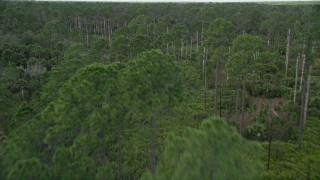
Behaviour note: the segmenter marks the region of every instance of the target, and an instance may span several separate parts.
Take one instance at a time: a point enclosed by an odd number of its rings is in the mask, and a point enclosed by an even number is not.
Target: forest
[[[0,180],[23,179],[164,179],[320,179],[320,3],[143,3],[53,2],[18,2],[0,1]]]

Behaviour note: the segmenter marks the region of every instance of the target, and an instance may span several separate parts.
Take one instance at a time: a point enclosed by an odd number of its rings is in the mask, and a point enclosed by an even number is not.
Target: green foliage
[[[297,151],[294,144],[279,142],[273,142],[271,148],[271,153],[270,170],[262,174],[263,179],[293,179],[297,178],[300,179],[305,179],[309,178],[314,179],[320,178],[319,177],[319,153],[317,152],[310,154],[304,150],[302,151]],[[266,143],[261,144],[265,150],[263,161],[266,162],[268,144]]]
[[[165,55],[159,50],[151,50],[142,54],[132,61],[128,62],[128,69],[124,73],[127,78],[128,86],[128,91],[130,98],[135,99],[134,103],[136,104],[130,108],[139,108],[144,109],[144,107],[149,107],[144,110],[149,111],[149,112],[159,108],[159,107],[164,108],[170,104],[178,101],[182,97],[181,92],[181,83],[179,75],[179,68],[174,61],[174,57]]]
[[[130,50],[133,55],[136,55],[144,51],[151,49],[152,46],[151,43],[150,39],[148,37],[141,35],[137,35],[139,36],[134,37],[130,43],[129,46],[130,46]]]
[[[115,37],[112,42],[111,50],[116,59],[122,59],[126,56],[127,56],[130,51],[130,45],[129,47],[130,40],[124,36],[122,35]]]
[[[259,175],[259,171],[260,165],[252,160],[248,156],[249,154],[257,152],[259,146],[256,144],[245,140],[236,133],[234,129],[229,126],[223,119],[207,119],[202,122],[199,129],[189,129],[180,137],[170,136],[167,143],[163,159],[157,169],[155,176],[153,177],[147,174],[144,178],[149,179],[196,179],[194,178],[209,179],[213,178],[222,179],[256,179]]]
[[[220,46],[228,47],[231,43],[235,35],[235,26],[229,21],[225,19],[219,18],[217,18],[210,23],[208,28],[206,31],[206,35],[208,38],[208,44],[211,49],[215,49],[219,47]]]
[[[10,129],[14,129],[18,127],[24,122],[30,119],[31,119],[34,114],[32,107],[25,103],[22,103],[16,113],[13,117],[11,121],[10,122]]]
[[[20,133],[26,134],[20,139],[12,139],[4,150],[7,151],[11,148],[18,150],[28,149],[22,156],[27,157],[29,153],[35,154],[42,159],[51,162],[55,178],[59,178],[66,179],[78,177],[100,177],[104,174],[109,174],[111,179],[116,170],[115,162],[116,158],[115,149],[116,133],[113,127],[120,127],[125,128],[138,123],[140,119],[147,117],[152,113],[156,113],[164,108],[167,108],[174,103],[181,92],[181,86],[175,78],[179,77],[179,71],[174,62],[172,56],[167,56],[159,51],[153,50],[142,54],[135,59],[125,64],[121,63],[113,63],[107,66],[100,64],[92,64],[81,69],[69,80],[61,87],[59,95],[39,116],[21,125]],[[36,126],[44,126],[39,133],[33,130]],[[10,156],[4,159],[7,162],[11,162],[15,159]],[[28,142],[34,147],[29,149],[28,148],[23,142]],[[138,72],[134,71],[138,67],[144,67]],[[158,71],[152,71],[154,67],[159,67]],[[25,116],[21,107],[21,112],[19,116]],[[32,131],[35,133],[29,135],[24,133]],[[20,144],[20,147],[10,146],[15,144]],[[51,81],[58,83],[58,80]],[[144,95],[148,98],[144,100]],[[131,155],[132,152],[127,152]],[[33,143],[35,141],[37,145]]]
[[[319,118],[320,114],[319,97],[319,42],[320,34],[319,7],[315,5],[296,6],[261,4],[159,4],[94,3],[5,2],[0,1],[0,179],[116,179],[118,166],[117,157],[118,148],[117,129],[122,129],[122,179],[138,179],[150,166],[150,146],[152,135],[156,137],[155,157],[159,163],[155,178],[150,173],[143,177],[165,179],[207,179],[213,174],[214,178],[247,179],[257,175],[257,171],[266,179],[319,179]],[[218,120],[207,120],[201,125],[202,120],[210,117],[216,102],[222,114],[231,125],[238,125],[242,80],[245,84],[245,120],[247,128],[246,138],[264,141],[268,138],[270,125],[265,112],[255,118],[255,109],[250,109],[251,97],[280,98],[283,103],[274,109],[285,119],[275,118],[273,139],[279,140],[271,146],[271,168],[268,172],[257,168],[250,160],[254,159],[266,165],[267,158],[267,144],[262,142],[263,148],[260,152],[260,156],[256,157],[254,145],[238,136],[231,128]],[[305,53],[307,65],[313,65],[307,121],[304,130],[302,149],[296,152],[295,144],[298,134],[297,122],[300,114],[301,92],[297,92],[296,103],[292,101],[295,82],[295,63],[299,53]],[[291,31],[288,77],[284,77],[287,34],[289,27]],[[207,85],[204,90],[204,76],[202,72],[203,52],[204,46],[208,50],[206,67]],[[298,62],[298,90],[300,85],[302,57]],[[220,75],[218,81],[218,93],[214,88],[216,74]],[[155,118],[155,125],[151,129],[149,122],[151,116]],[[170,138],[165,147],[165,139],[171,132],[176,136]],[[214,102],[212,97],[219,94],[221,89],[221,98]],[[204,106],[204,91],[206,91],[206,110]]]
[[[26,159],[20,160],[17,162],[15,164],[12,168],[7,177],[7,179],[33,179],[38,180],[51,179],[52,177],[52,175],[49,168],[44,165],[36,158],[29,158],[31,159]]]
[[[234,52],[242,52],[246,54],[247,58],[253,59],[252,58],[254,53],[258,52],[256,51],[261,51],[263,43],[262,39],[260,37],[251,35],[249,34],[243,34],[245,35],[240,35],[233,41],[232,48]]]
[[[186,25],[182,23],[177,23],[179,24],[176,24],[172,27],[171,32],[172,33],[174,38],[178,41],[183,39],[186,38],[187,32],[187,27]]]

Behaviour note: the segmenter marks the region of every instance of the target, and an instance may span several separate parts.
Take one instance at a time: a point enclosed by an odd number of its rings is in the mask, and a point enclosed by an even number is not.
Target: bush
[[[255,122],[253,123],[247,127],[246,132],[246,136],[248,139],[257,140],[266,140],[268,138],[267,127],[263,124],[259,122]]]

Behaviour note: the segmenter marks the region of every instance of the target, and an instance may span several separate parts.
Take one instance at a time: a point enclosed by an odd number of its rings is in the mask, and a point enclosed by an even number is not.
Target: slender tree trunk
[[[204,30],[203,32],[204,28],[203,25],[204,27],[204,22],[202,22],[202,26],[201,35],[201,46],[203,46],[203,42],[204,32]]]
[[[185,59],[186,61],[189,57],[188,54],[188,40],[184,41],[186,42],[185,51]]]
[[[22,100],[24,100],[25,99],[24,94],[24,87],[22,85],[21,90]]]
[[[192,38],[191,37],[190,44],[191,44],[190,51],[190,61],[192,58],[192,44],[193,46],[192,42]]]
[[[182,40],[181,41],[181,61],[183,58],[183,50],[184,46],[183,48],[184,44]]]
[[[155,156],[156,140],[154,124],[155,122],[153,114],[150,119],[150,122],[151,136],[150,153],[150,169],[153,176],[155,174],[156,160]]]
[[[300,54],[298,54],[296,62],[296,68],[295,75],[295,79],[294,94],[294,98],[293,99],[295,105],[296,99],[297,88],[298,78],[298,67]]]
[[[77,20],[77,24],[79,29],[81,29],[79,17],[78,15]]]
[[[196,51],[198,51],[199,43],[199,34],[197,29],[196,34]]]
[[[240,134],[243,135],[243,129],[244,119],[244,115],[245,111],[244,113],[245,98],[245,82],[244,78],[245,80],[244,76],[242,82],[243,83],[242,92],[243,90],[242,95],[242,107],[241,112],[242,110],[242,115],[240,125]]]
[[[206,95],[207,91],[207,87],[206,72],[206,48],[204,47],[203,62],[203,66],[204,82],[204,109],[206,112],[206,106],[207,96],[206,98],[207,94]]]
[[[103,38],[104,34],[104,24],[102,23],[104,23],[103,19],[102,21],[100,17],[99,19],[99,23],[100,29],[99,28],[100,34]]]
[[[268,38],[267,45],[268,43],[267,49],[267,53],[269,51],[270,47],[270,27],[268,30]]]
[[[289,58],[290,44],[290,35],[291,29],[289,28],[288,30],[287,39],[286,54],[286,60],[285,64],[286,66],[285,77],[287,77],[288,69]]]
[[[303,126],[305,126],[307,118],[308,101],[309,99],[310,83],[311,80],[312,66],[309,66],[309,72],[307,82],[306,92],[305,99],[304,107],[303,120]]]
[[[304,103],[305,105],[306,87],[306,79],[305,77],[302,83],[303,87],[300,88],[304,91],[302,92],[301,93],[301,98],[300,113],[299,130],[299,134],[297,147],[298,151],[301,147],[303,131],[304,119],[304,110],[305,106]]]
[[[239,96],[239,88],[240,90],[239,84],[237,85],[236,98],[235,108],[236,122],[238,119],[238,110]]]
[[[173,43],[173,54],[176,55],[176,50],[175,43]],[[178,57],[178,59],[179,59],[179,58]]]
[[[222,87],[220,83],[219,92],[219,97],[220,95],[219,104],[219,112],[220,110],[219,116],[222,117],[222,106],[221,101]]]
[[[171,48],[169,49],[173,55],[175,54],[172,52],[173,50],[173,41],[171,41]]]
[[[217,100],[218,86],[218,79],[219,81],[218,74],[219,64],[219,60],[218,58],[216,62],[215,75],[215,98],[214,102],[215,104],[214,109],[215,113],[214,111],[215,115],[217,112]]]
[[[109,48],[111,48],[111,29],[109,19],[108,21],[108,38]]]
[[[305,62],[305,54],[302,54],[302,60],[303,60],[302,64],[301,75],[300,84],[299,91],[301,92],[302,87],[302,83],[304,76]]]
[[[205,54],[206,50],[204,46],[203,57],[202,69],[202,73],[204,76],[205,64]]]
[[[86,42],[87,48],[89,45],[89,36],[87,32],[86,34]]]
[[[315,40],[313,43],[311,52],[314,53],[315,52],[315,48],[316,42]]]
[[[106,21],[104,16],[103,18],[103,33],[105,37],[106,35]]]
[[[68,18],[69,31],[71,31],[71,24],[70,15]]]
[[[117,178],[118,180],[122,179],[122,130],[120,127],[118,130],[118,161],[117,159],[118,163],[118,171]]]
[[[167,42],[166,47],[166,52],[168,55],[169,49],[169,44]]]

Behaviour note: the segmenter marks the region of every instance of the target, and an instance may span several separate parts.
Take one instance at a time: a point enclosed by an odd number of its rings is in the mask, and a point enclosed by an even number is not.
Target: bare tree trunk
[[[174,46],[173,45],[173,40],[171,43],[171,51],[172,51]],[[174,56],[174,53],[173,54]]]
[[[270,45],[270,27],[268,30],[268,41],[267,42],[268,46],[267,47],[267,51],[269,51]]]
[[[288,30],[287,39],[286,54],[286,58],[285,67],[286,65],[285,77],[287,77],[288,69],[289,57],[290,43],[290,35],[291,29],[289,28]]]
[[[311,52],[314,53],[315,52],[315,48],[316,42],[315,40],[313,43]]]
[[[295,105],[296,99],[297,88],[298,78],[298,68],[299,60],[300,52],[297,57],[296,64],[295,79],[294,94],[294,98],[293,99]]]
[[[22,100],[24,100],[25,99],[24,94],[24,87],[22,85],[21,90]]]
[[[150,153],[150,167],[152,175],[156,174],[155,173],[156,161],[155,155],[156,141],[156,140],[154,124],[154,116],[152,115],[150,119],[150,122],[151,136]]]
[[[78,17],[78,26],[80,30],[81,28],[81,20],[79,16]]]
[[[219,81],[218,76],[219,63],[219,59],[218,58],[216,62],[215,77],[215,98],[214,102],[215,104],[214,109],[215,113],[214,111],[215,115],[217,112],[217,99],[218,85],[218,79]]]
[[[89,45],[89,36],[87,31],[86,36],[86,44],[88,48]]]
[[[175,43],[173,43],[173,54],[176,55],[176,50]]]
[[[192,42],[192,38],[191,37],[190,44],[191,44],[190,51],[190,61],[192,58],[192,44],[193,46]]]
[[[117,178],[118,180],[122,179],[122,130],[120,127],[118,130],[118,161],[117,159],[118,163],[118,171]]]
[[[102,37],[104,37],[104,21],[100,21],[100,32]]]
[[[219,116],[220,117],[222,117],[222,101],[221,101],[222,87],[220,83],[219,92],[219,98],[220,96],[219,103],[219,113],[220,111]]]
[[[204,31],[203,25],[204,27],[204,20],[202,23],[201,37],[201,46],[203,46],[203,40],[204,34],[202,33],[204,33],[203,29]]]
[[[302,139],[303,130],[304,118],[304,110],[305,104],[304,106],[305,101],[306,83],[306,79],[305,77],[302,83],[303,83],[303,89],[301,88],[303,91],[301,94],[301,98],[300,113],[299,130],[299,134],[297,147],[298,151],[301,147]]]
[[[106,35],[106,24],[105,17],[103,17],[103,33],[105,37]]]
[[[196,51],[198,51],[199,43],[199,34],[197,29],[196,34],[196,44],[197,42],[196,47]]]
[[[302,87],[302,83],[304,76],[305,62],[305,54],[302,54],[302,61],[303,59],[302,66],[301,75],[300,84],[299,91],[301,92]]]
[[[309,94],[310,86],[311,76],[312,70],[312,66],[309,66],[309,72],[307,82],[306,92],[305,99],[304,107],[303,120],[303,126],[305,126],[307,118],[307,112],[308,106]]]
[[[169,46],[168,42],[166,45],[166,52],[168,55]]]
[[[186,43],[185,50],[185,59],[187,60],[189,58],[188,53],[188,40],[186,40],[185,43]]]
[[[184,44],[182,40],[181,41],[181,61],[183,58],[183,50],[184,46],[183,48]]]
[[[205,65],[205,54],[206,50],[204,46],[203,56],[203,60],[202,69],[203,76],[204,75]]]
[[[96,34],[96,27],[95,18],[93,18],[92,22],[93,30],[93,34]]]
[[[236,119],[235,119],[237,122],[238,118],[238,110],[239,96],[239,91],[240,87],[239,89],[239,84],[237,85],[236,98],[235,111]]]
[[[303,130],[304,127],[306,122],[307,116],[308,100],[309,96],[309,92],[311,76],[312,67],[310,66],[309,65],[309,70],[308,79],[305,77],[304,76],[303,83],[303,90],[301,98],[300,121],[299,126],[299,134],[297,148],[298,150],[301,149],[302,140]]]
[[[110,23],[108,20],[108,38],[109,48],[111,48],[111,30]]]
[[[240,134],[243,135],[243,129],[244,115],[245,111],[244,113],[245,98],[245,81],[243,76],[243,80],[242,84],[243,82],[242,92],[243,90],[242,95],[242,107],[241,112],[242,110],[242,115],[240,125]]]
[[[206,73],[206,48],[204,47],[203,62],[203,67],[204,81],[204,109],[206,112],[206,103],[207,99],[206,95],[207,97],[206,92],[207,88]]]
[[[70,16],[68,17],[69,25],[69,31],[71,31],[71,23]]]

